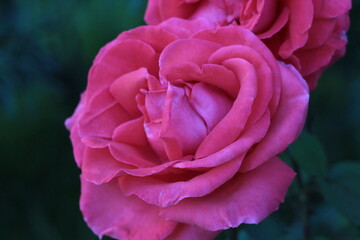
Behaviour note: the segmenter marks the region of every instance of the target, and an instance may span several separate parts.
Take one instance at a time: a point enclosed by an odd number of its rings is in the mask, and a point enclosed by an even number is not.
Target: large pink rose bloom
[[[310,89],[314,89],[321,74],[328,65],[337,60],[344,55],[347,41],[346,36],[346,32],[349,26],[349,21],[348,12],[351,7],[351,0],[230,0],[149,0],[147,9],[145,19],[148,24],[157,24],[171,17],[176,17],[189,19],[204,18],[211,22],[219,25],[238,24],[253,31],[257,36],[263,40],[277,58],[294,65],[308,82]]]
[[[220,231],[244,223],[258,223],[279,207],[295,174],[292,170],[277,157],[297,137],[303,126],[308,104],[308,89],[305,81],[293,67],[277,61],[263,43],[250,31],[244,28],[231,26],[209,30],[206,22],[198,20],[193,22],[177,19],[171,19],[157,26],[144,26],[121,34],[102,49],[96,58],[89,74],[88,85],[73,116],[67,120],[66,125],[70,129],[76,162],[82,171],[82,191],[80,204],[85,220],[93,231],[100,236],[106,235],[117,239],[146,240],[166,239],[199,240],[213,239]]]

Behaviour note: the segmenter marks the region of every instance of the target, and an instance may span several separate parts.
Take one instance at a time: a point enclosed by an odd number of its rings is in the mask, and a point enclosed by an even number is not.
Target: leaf
[[[315,136],[311,135],[305,131],[303,131],[299,138],[289,148],[289,152],[294,158],[298,164],[300,169],[304,171],[308,174],[320,177],[325,177],[327,172],[327,160],[325,152],[319,140]]]
[[[349,220],[356,224],[360,225],[360,208],[358,207],[360,202],[360,162],[342,162],[335,165],[331,170],[328,177],[327,181],[319,181],[320,185],[321,191],[325,199],[331,204],[345,217]]]

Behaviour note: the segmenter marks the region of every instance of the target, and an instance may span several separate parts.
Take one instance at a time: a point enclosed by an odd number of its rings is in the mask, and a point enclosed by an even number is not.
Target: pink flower
[[[172,17],[176,17],[189,19],[204,18],[219,25],[238,24],[249,29],[254,32],[257,36],[263,40],[277,58],[294,65],[308,82],[310,89],[314,89],[321,74],[328,65],[337,60],[344,55],[347,41],[346,36],[346,32],[349,26],[349,21],[348,12],[351,7],[351,0],[284,0],[280,1],[276,0],[149,0],[148,7],[146,12],[145,19],[148,24],[157,24],[166,19]]]
[[[221,230],[237,226],[242,223],[258,223],[277,209],[294,177],[295,173],[277,157],[298,135],[302,128],[306,114],[308,102],[308,89],[305,81],[293,67],[277,61],[263,43],[250,31],[241,27],[230,26],[213,29],[206,21],[198,20],[193,22],[177,19],[170,19],[157,26],[144,26],[121,34],[100,51],[90,71],[87,87],[73,116],[67,120],[66,125],[70,129],[76,162],[82,171],[82,191],[80,204],[85,220],[93,231],[100,236],[105,235],[121,239],[187,239],[200,240],[213,239]]]

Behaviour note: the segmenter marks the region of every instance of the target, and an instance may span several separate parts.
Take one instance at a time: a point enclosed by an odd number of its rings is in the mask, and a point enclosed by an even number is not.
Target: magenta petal
[[[87,105],[86,109],[79,119],[79,132],[81,137],[91,137],[95,136],[105,138],[111,138],[114,130],[117,126],[126,121],[130,120],[130,116],[121,106],[117,104],[115,100],[111,95],[108,89],[104,89],[92,98],[90,100]]]
[[[269,156],[274,156],[284,151],[297,137],[299,135],[304,123],[306,117],[309,97],[309,91],[306,83],[299,73],[290,65],[281,64],[280,68],[282,75],[282,88],[281,97],[277,111],[271,120],[271,124],[268,132],[263,140],[258,144],[254,150],[244,161],[241,167],[241,171],[248,171],[255,168],[268,160]]]
[[[148,142],[144,131],[144,119],[145,118],[141,117],[126,122],[120,125],[114,130],[112,138],[114,142],[120,142],[136,146],[142,147],[146,147],[148,146]]]
[[[192,107],[190,103],[184,87],[177,87],[170,84],[168,85],[167,100],[163,117],[163,122],[160,136],[164,144],[167,155],[171,161],[184,156],[193,154],[207,134],[207,130],[204,121]],[[180,147],[182,155],[177,155],[177,148]]]
[[[202,83],[198,83],[193,86],[190,99],[190,102],[192,106],[202,118],[205,122],[207,126],[209,132],[215,127],[231,108],[233,102],[221,91],[207,84]]]
[[[100,52],[96,58],[92,67],[90,70],[88,80],[88,85],[86,90],[87,94],[87,99],[91,99],[105,88],[108,88],[114,80],[126,73],[137,70],[142,67],[147,69],[151,74],[155,74],[157,71],[158,55],[150,45],[140,40],[121,40],[121,38],[114,40],[105,46]]]
[[[73,151],[74,157],[78,167],[80,168],[82,167],[83,155],[85,150],[85,146],[81,141],[81,139],[79,135],[78,124],[76,123],[71,129],[71,131],[70,136],[73,148]]]
[[[159,26],[160,27],[171,33],[176,35],[179,38],[187,38],[191,36],[193,34],[203,30],[211,29],[215,29],[216,25],[207,19],[196,19],[191,21],[178,18],[171,18],[166,21],[162,22]],[[170,0],[166,0],[164,1],[168,1]]]
[[[200,67],[196,64],[188,62],[184,63],[180,63],[172,66],[166,74],[166,79],[170,82],[180,79],[186,82],[190,82],[195,80],[201,82],[209,84],[224,91],[226,93],[232,98],[236,98],[239,88],[239,83],[235,76],[233,72],[221,65],[215,64],[204,64]]]
[[[209,231],[205,230],[193,225],[183,224],[178,224],[176,228],[172,234],[165,239],[166,240],[213,240],[219,233],[220,235],[220,231]]]
[[[141,178],[127,175],[120,177],[120,185],[125,195],[130,195],[134,194],[148,203],[162,207],[167,207],[176,204],[180,201],[185,198],[201,197],[210,193],[222,185],[227,181],[233,177],[238,170],[244,156],[243,154],[228,162],[207,171],[187,181],[168,182],[150,176]]]
[[[161,0],[149,0],[147,4],[147,6],[144,18],[145,22],[149,25],[156,25],[160,23],[163,20],[161,14],[160,15],[159,1]]]
[[[145,68],[140,68],[140,69],[128,73],[123,75],[117,79],[113,82],[110,88],[110,92],[121,106],[129,113],[133,116],[141,115],[138,108],[135,96],[140,93],[140,89],[144,89],[147,87],[147,83],[146,79],[149,74]]]
[[[122,163],[116,160],[110,153],[108,148],[99,148],[93,149],[95,148],[86,147],[83,159],[82,170],[82,175],[84,179],[95,184],[100,184],[111,181],[115,177],[120,176],[122,169],[131,168],[131,166]]]
[[[134,29],[124,32],[120,35],[118,39],[127,40],[131,39],[136,40],[140,40],[148,44],[158,53],[162,52],[163,49],[169,44],[177,39],[175,35],[170,32],[169,32],[164,29],[157,26],[141,26]]]
[[[78,127],[78,120],[83,113],[85,109],[85,98],[86,100],[85,94],[82,94],[81,97],[80,101],[75,111],[72,116],[67,119],[66,118],[65,124],[66,128],[70,131],[70,138],[72,143],[73,149],[73,153],[77,164],[81,169],[82,164],[82,160],[85,149],[84,145],[81,141],[80,135]]]
[[[315,17],[318,18],[334,18],[344,14],[351,9],[352,1],[350,0],[318,0],[316,1],[312,1],[314,2],[315,12]]]
[[[185,1],[179,0],[159,0],[159,4],[160,14],[162,18],[162,20],[165,20],[171,17],[183,18],[187,18],[192,14],[193,10],[193,6],[184,2]]]
[[[116,180],[105,184],[97,185],[90,183],[81,178],[82,185],[80,207],[86,221],[89,226],[100,238],[105,235],[118,239],[146,240],[155,240],[164,239],[173,232],[177,224],[174,222],[162,220],[158,213],[159,209],[144,202],[135,197],[127,197],[123,195]]]
[[[314,12],[313,1],[311,0],[302,0],[298,1],[291,0],[287,1],[289,10],[290,11],[288,25],[286,40],[282,44],[279,50],[279,55],[285,59],[290,57],[292,53],[301,47],[303,47],[308,39],[308,32],[312,25]]]
[[[238,156],[248,151],[252,146],[258,142],[263,139],[268,130],[270,122],[270,114],[268,110],[256,123],[251,126],[249,126],[246,130],[235,142],[215,153],[203,158],[192,160],[194,161],[185,161],[177,163],[173,166],[176,168],[193,169],[198,169],[209,168],[217,166],[229,161],[235,157],[233,156]]]
[[[256,35],[261,39],[264,39],[269,38],[276,34],[277,33],[285,26],[288,21],[289,17],[289,12],[288,8],[284,7],[281,12],[277,17],[276,22],[273,23],[271,27],[264,32],[262,32]]]
[[[220,45],[212,42],[198,39],[185,39],[183,40],[179,40],[172,43],[165,48],[161,55],[159,60],[160,64],[160,74],[165,77],[170,71],[171,73],[172,66],[181,63],[187,62],[194,63],[200,66],[203,64],[208,63],[208,59],[214,51],[216,51],[220,46]]]
[[[161,162],[155,154],[151,148],[138,147],[136,146],[131,145],[118,142],[112,142],[110,145],[110,151],[114,158],[118,161],[127,164],[135,166],[138,168],[142,168],[151,167],[155,166],[156,164],[160,164]]]
[[[253,108],[253,103],[257,93],[257,81],[254,67],[248,61],[238,58],[234,58],[225,61],[224,64],[233,70],[240,82],[241,87],[238,96],[229,112],[225,116],[208,135],[201,144],[197,150],[195,156],[197,158],[205,157],[222,149],[236,140],[241,133],[251,113],[251,109]]]
[[[251,171],[244,173],[239,173],[231,180],[214,192],[201,198],[191,198],[185,199],[173,206],[166,208],[161,208],[160,215],[166,219],[191,224],[210,231],[215,231],[238,226],[243,223],[258,223],[268,216],[274,211],[278,209],[279,205],[283,201],[287,191],[295,175],[291,168],[290,168],[278,158],[275,157],[257,168]]]

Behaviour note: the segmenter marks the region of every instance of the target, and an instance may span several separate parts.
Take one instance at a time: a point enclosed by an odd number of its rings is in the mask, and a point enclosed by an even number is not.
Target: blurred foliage
[[[0,199],[0,232],[3,239],[45,239],[49,240],[66,239],[97,239],[87,227],[83,220],[78,206],[79,190],[79,171],[74,163],[68,134],[63,125],[64,119],[71,115],[86,84],[87,72],[98,50],[122,31],[144,24],[142,20],[146,2],[142,0],[87,0],[59,1],[31,0],[1,0],[0,5],[0,128],[1,132],[0,145],[1,168],[0,173],[1,194]],[[360,23],[360,0],[354,0],[351,14],[352,26],[349,32],[349,42],[347,56],[327,70],[320,82],[317,90],[312,93],[308,118],[304,134],[281,157],[299,173],[280,209],[258,225],[245,225],[223,232],[217,239],[230,240],[237,238],[243,240],[272,239],[351,240],[360,238],[360,162],[360,70],[360,50],[357,46],[360,41],[360,33],[357,28]]]

